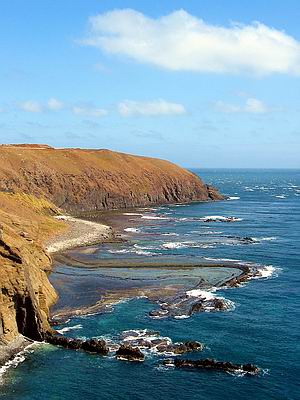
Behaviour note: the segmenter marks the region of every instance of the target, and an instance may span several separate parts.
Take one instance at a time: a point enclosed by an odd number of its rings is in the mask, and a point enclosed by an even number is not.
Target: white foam
[[[162,236],[179,236],[179,234],[178,233],[174,233],[170,232],[171,233],[164,233],[160,235]]]
[[[181,315],[174,316],[175,319],[186,319],[190,318],[190,316],[185,314]]]
[[[142,219],[151,220],[166,220],[170,218],[165,217],[145,215],[144,216],[143,214]]]
[[[226,199],[228,200],[238,200],[241,198],[237,196],[231,196]]]
[[[82,329],[83,327],[83,326],[79,324],[77,325],[72,326],[68,327],[65,327],[61,329],[57,330],[58,333],[63,334],[66,332],[73,330],[75,330]]]
[[[263,278],[267,279],[272,277],[276,277],[278,276],[278,272],[280,269],[270,265],[266,266],[262,267],[264,268],[258,269],[258,275],[254,276],[253,279],[259,279]]]
[[[141,230],[137,228],[127,227],[129,228],[124,228],[124,231],[127,232],[136,233],[140,233],[141,231]]]
[[[26,357],[26,355],[32,351],[31,349],[36,346],[40,344],[40,342],[33,342],[27,346],[22,350],[16,354],[14,358],[8,361],[2,366],[0,368],[0,383],[4,382],[3,381],[3,375],[11,368],[15,368],[21,363],[25,361]]]
[[[132,216],[142,216],[144,215],[140,213],[136,213],[126,212],[127,213],[123,213],[123,215]]]
[[[198,289],[193,289],[186,292],[186,295],[190,297],[198,297],[205,300],[211,300],[215,298],[216,296],[211,292],[206,291]]]
[[[179,242],[166,242],[168,243],[163,243],[162,246],[163,248],[170,249],[177,249],[184,248],[188,247],[188,244],[187,243]]]
[[[277,239],[277,237],[264,237],[260,238],[255,237],[251,238],[251,239],[258,242],[263,241],[272,241]]]
[[[114,254],[127,254],[134,253],[138,255],[142,255],[149,256],[155,255],[152,253],[147,251],[136,249],[122,249],[120,250],[108,250],[109,253]]]
[[[221,216],[215,215],[217,216],[209,216],[201,217],[200,220],[206,222],[206,221],[219,222],[237,222],[242,220],[241,218],[235,217],[229,217]]]
[[[282,195],[278,195],[274,196],[277,198],[284,199],[286,198],[286,195],[283,194]]]

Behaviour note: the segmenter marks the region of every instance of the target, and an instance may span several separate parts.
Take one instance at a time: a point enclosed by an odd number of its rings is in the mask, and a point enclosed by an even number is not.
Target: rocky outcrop
[[[35,340],[42,340],[45,331],[51,328],[48,323],[49,307],[56,299],[56,294],[47,277],[47,271],[49,271],[51,266],[51,260],[44,250],[34,242],[30,242],[4,223],[1,228],[0,251],[0,280],[1,284],[0,301],[0,344],[7,343],[14,339],[20,334]]]
[[[195,369],[204,370],[202,369],[211,370],[217,370],[226,372],[237,373],[247,373],[253,375],[257,375],[261,370],[256,366],[252,364],[236,364],[229,362],[218,361],[213,359],[192,360],[184,359],[171,359],[163,361],[164,366],[174,366],[177,368]]]
[[[46,341],[51,344],[61,346],[68,349],[77,350],[83,350],[92,353],[103,355],[108,355],[109,350],[104,340],[92,339],[85,340],[74,338],[70,338],[59,335],[52,334],[50,333],[46,333],[45,338]]]
[[[125,208],[165,203],[216,200],[223,198],[216,189],[207,185],[197,176],[191,172],[165,160],[136,156],[104,150],[62,149],[57,149],[41,146],[33,145],[31,146],[0,146],[0,191],[21,192],[33,194],[38,197],[46,198],[61,208],[68,210],[84,211]]]
[[[144,355],[138,347],[134,347],[130,345],[126,345],[124,344],[123,346],[122,344],[116,352],[116,357],[121,360],[134,361],[144,361],[145,357]]]

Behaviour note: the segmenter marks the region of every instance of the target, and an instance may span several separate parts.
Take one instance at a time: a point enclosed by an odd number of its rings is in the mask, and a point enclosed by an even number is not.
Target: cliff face
[[[49,313],[49,306],[55,302],[56,294],[47,277],[47,273],[51,270],[51,259],[43,248],[43,242],[60,229],[65,229],[64,223],[50,217],[58,211],[57,206],[66,210],[83,211],[143,206],[162,203],[214,200],[223,198],[215,189],[207,186],[194,174],[166,161],[117,153],[105,150],[55,149],[39,145],[20,146],[0,146],[0,281],[1,285],[0,300],[0,345],[10,342],[20,334],[36,340],[42,339],[44,332],[50,329],[48,321]]]
[[[144,206],[163,203],[214,200],[223,198],[216,190],[207,186],[194,174],[167,161],[118,153],[107,150],[57,149],[41,147],[31,147],[1,146],[0,151],[0,191],[23,192],[46,198],[61,208],[68,210],[84,211]]]
[[[43,332],[49,329],[48,319],[49,313],[49,307],[56,299],[56,294],[48,279],[47,274],[51,269],[51,257],[43,250],[42,241],[64,227],[62,223],[54,219],[49,215],[56,212],[55,206],[46,201],[37,199],[33,196],[25,195],[0,193],[0,281],[1,285],[0,298],[0,344],[8,343],[20,334],[39,341],[43,337]]]

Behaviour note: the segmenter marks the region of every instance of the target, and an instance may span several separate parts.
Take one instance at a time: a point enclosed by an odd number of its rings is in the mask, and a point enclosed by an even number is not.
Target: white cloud
[[[236,24],[225,27],[209,24],[183,10],[179,10],[157,19],[150,18],[141,13],[131,9],[115,10],[89,18],[90,32],[89,37],[81,41],[82,44],[97,47],[109,53],[125,55],[139,62],[148,63],[172,70],[180,70],[221,73],[248,73],[261,74],[279,73],[300,74],[300,42],[284,32],[257,22],[248,25]]]
[[[245,104],[241,105],[236,105],[228,103],[221,101],[216,102],[215,106],[217,110],[222,112],[229,113],[241,113],[239,112],[248,113],[266,113],[272,110],[264,104],[261,100],[254,98],[247,98]]]
[[[47,107],[49,110],[56,111],[60,110],[64,108],[64,103],[60,101],[55,98],[50,98],[47,103]]]
[[[101,117],[107,115],[107,110],[101,108],[97,108],[85,106],[74,106],[72,109],[73,113],[79,115],[87,116],[92,117]]]
[[[173,114],[184,114],[186,111],[184,106],[180,104],[168,102],[162,99],[158,99],[158,100],[143,102],[136,101],[126,100],[118,104],[118,109],[119,113],[123,116],[129,116],[136,115],[151,116]]]
[[[255,113],[265,113],[269,111],[268,107],[261,101],[257,99],[253,98],[249,98],[246,102],[245,109],[246,112]]]
[[[38,113],[43,111],[43,107],[42,104],[36,101],[33,101],[29,100],[20,104],[20,107],[23,111],[35,113]]]

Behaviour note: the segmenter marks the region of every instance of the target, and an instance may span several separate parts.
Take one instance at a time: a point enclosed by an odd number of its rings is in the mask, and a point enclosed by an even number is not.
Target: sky
[[[0,143],[45,143],[57,147],[107,148],[118,151],[168,159],[187,167],[212,168],[300,168],[300,0],[191,0],[187,1],[171,0],[2,0],[0,7],[0,55]]]

